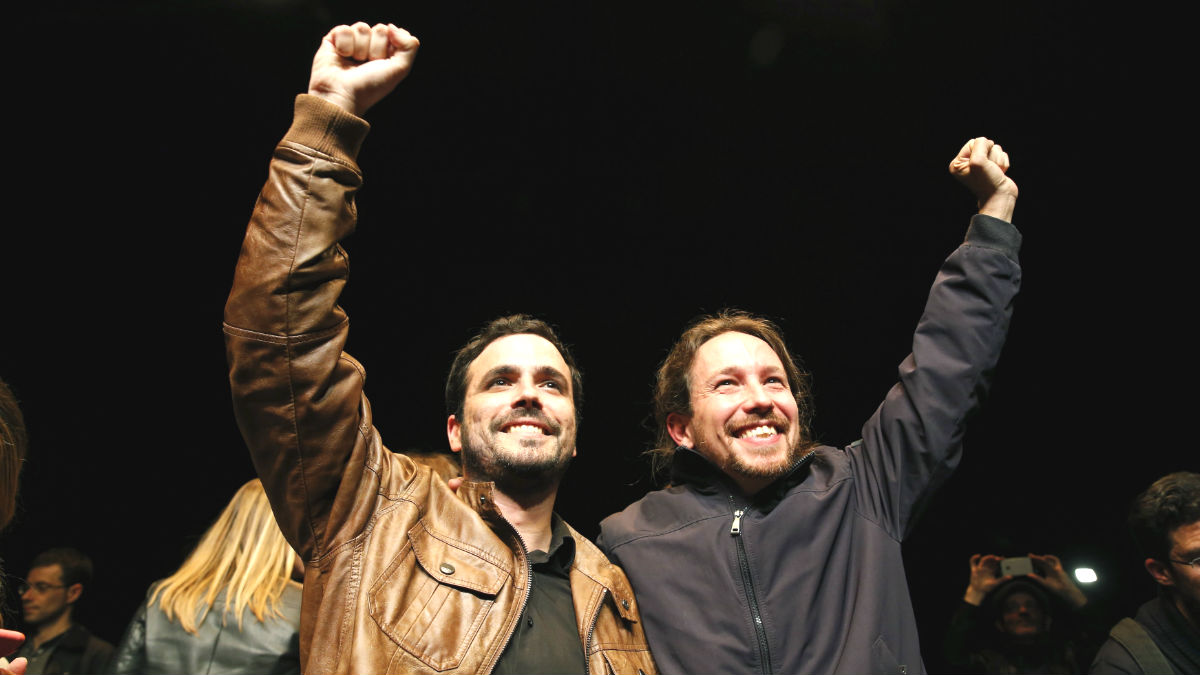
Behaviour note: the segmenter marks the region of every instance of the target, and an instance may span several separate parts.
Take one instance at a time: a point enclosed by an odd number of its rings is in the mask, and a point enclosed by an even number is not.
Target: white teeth
[[[776,434],[776,431],[774,427],[769,425],[761,425],[761,426],[746,430],[741,433],[739,437],[744,438],[753,437],[762,438],[766,438]]]
[[[508,427],[504,430],[507,433],[543,433],[543,431],[540,427],[532,425],[523,424],[521,425],[515,425]]]

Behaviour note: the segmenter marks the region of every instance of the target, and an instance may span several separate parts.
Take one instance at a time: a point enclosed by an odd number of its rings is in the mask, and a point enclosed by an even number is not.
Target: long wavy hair
[[[282,616],[280,600],[291,579],[295,553],[283,536],[272,513],[261,482],[256,478],[241,487],[180,568],[157,585],[150,599],[150,605],[158,604],[169,620],[176,621],[189,633],[196,634],[220,594],[224,591],[223,622],[231,612],[236,616],[239,630],[247,607],[261,623],[267,618]]]

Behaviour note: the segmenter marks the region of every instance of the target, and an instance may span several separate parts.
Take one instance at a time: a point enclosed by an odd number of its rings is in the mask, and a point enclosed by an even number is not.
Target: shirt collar
[[[568,574],[575,558],[575,542],[565,522],[556,513],[552,515],[550,546],[548,551],[530,551],[528,555],[531,565],[541,565],[548,564],[551,570],[564,575]]]

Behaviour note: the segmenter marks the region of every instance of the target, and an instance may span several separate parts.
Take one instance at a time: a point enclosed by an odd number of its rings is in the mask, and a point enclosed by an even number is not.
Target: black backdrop
[[[1197,465],[1185,425],[1193,407],[1180,385],[1192,376],[1186,186],[1189,162],[1182,89],[1157,82],[1183,68],[1157,49],[1164,20],[1093,3],[836,0],[562,3],[183,1],[37,4],[19,9],[7,32],[8,210],[0,236],[4,297],[0,373],[23,401],[32,442],[17,520],[0,540],[7,571],[19,575],[38,550],[72,544],[92,554],[98,571],[80,614],[97,633],[115,642],[149,582],[171,572],[238,485],[254,475],[230,412],[219,318],[243,231],[273,145],[289,124],[292,97],[304,89],[311,55],[328,26],[361,18],[405,25],[423,41],[414,72],[395,94],[370,112],[358,233],[347,242],[354,270],[343,303],[354,319],[349,349],[369,367],[368,389],[385,439],[393,449],[445,447],[440,388],[452,352],[482,321],[521,310],[552,320],[575,347],[587,381],[580,455],[560,494],[559,511],[585,533],[650,488],[645,462],[651,372],[688,318],[731,305],[778,318],[814,376],[819,438],[848,444],[892,383],[939,261],[960,241],[973,204],[944,168],[965,139],[982,134],[998,139],[1013,156],[1025,283],[990,400],[969,429],[964,461],[906,545],[906,563],[929,665],[937,669],[940,632],[966,584],[969,554],[1048,552],[1097,568],[1102,580],[1087,591],[1116,618],[1153,591],[1128,544],[1121,517],[1129,499],[1158,475]]]

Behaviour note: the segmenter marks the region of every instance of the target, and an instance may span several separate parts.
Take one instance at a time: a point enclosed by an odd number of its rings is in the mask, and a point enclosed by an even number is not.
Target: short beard
[[[739,475],[751,478],[773,480],[789,474],[799,461],[807,447],[805,440],[806,435],[802,430],[795,442],[788,447],[782,461],[766,466],[759,464],[746,464],[740,454],[730,453],[720,468],[728,475]],[[785,443],[790,424],[787,419],[779,415],[766,415],[738,421],[736,426],[744,428],[748,424],[769,424],[780,430]],[[734,425],[726,427],[726,434],[734,436]]]
[[[510,495],[543,491],[556,488],[571,463],[573,452],[562,452],[561,444],[556,440],[556,451],[553,455],[537,457],[514,457],[508,454],[497,453],[494,448],[485,445],[484,439],[476,439],[464,421],[462,432],[462,455],[464,474],[474,481],[490,481],[495,483],[498,490]]]
[[[752,478],[774,480],[782,477],[790,473],[796,465],[802,455],[801,444],[795,444],[789,448],[782,461],[774,464],[765,466],[761,464],[750,465],[743,462],[742,457],[736,454],[731,454],[720,469],[728,475],[740,475]]]

